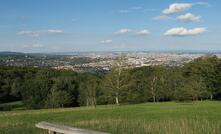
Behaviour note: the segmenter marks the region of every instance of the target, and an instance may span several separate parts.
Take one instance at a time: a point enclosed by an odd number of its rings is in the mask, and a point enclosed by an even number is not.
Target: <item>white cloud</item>
[[[171,19],[169,16],[165,15],[161,15],[159,16],[153,17],[153,20],[162,20]]]
[[[152,12],[160,10],[161,9],[155,8],[148,8],[150,9],[145,9],[142,11],[147,12]]]
[[[120,10],[119,13],[129,13],[129,10]]]
[[[176,19],[180,21],[187,22],[195,21],[199,21],[201,17],[202,16],[195,16],[195,15],[190,13],[186,13],[186,14],[178,16]]]
[[[139,10],[144,8],[140,6],[136,6],[131,8],[134,10]]]
[[[141,36],[145,35],[149,35],[150,33],[150,31],[146,29],[144,29],[142,30],[137,32],[136,34]]]
[[[33,37],[38,37],[39,36],[39,32],[29,31],[21,31],[16,34],[18,35],[26,36]]]
[[[64,31],[59,29],[50,29],[48,30],[33,31],[21,31],[16,34],[18,35],[32,37],[38,37],[42,35],[47,35],[56,34],[60,34],[64,33]]]
[[[45,47],[41,44],[33,44],[29,45],[23,45],[23,48],[40,48]]]
[[[149,35],[150,33],[150,31],[148,29],[136,30],[129,29],[125,28],[126,29],[121,29],[116,32],[115,33],[115,34],[120,35],[122,35],[130,33],[136,35],[142,36],[145,35]]]
[[[118,31],[114,33],[116,34],[126,34],[131,32],[133,30],[129,29],[125,28],[126,29],[121,29]]]
[[[112,40],[108,39],[106,40],[102,40],[101,43],[104,44],[112,44],[114,42]]]
[[[190,3],[174,3],[170,5],[167,9],[163,10],[163,12],[162,13],[167,15],[177,13],[188,9],[192,7],[194,5]]]
[[[177,28],[173,28],[168,30],[164,35],[167,36],[187,36],[196,35],[206,32],[206,28],[200,27],[202,28],[199,28],[187,29],[183,27],[179,27]]]
[[[213,6],[209,4],[210,3],[199,1],[201,2],[196,2],[195,5],[200,5],[208,7],[209,7]]]
[[[59,29],[51,29],[47,30],[47,33],[52,34],[59,34],[64,33],[64,31]]]

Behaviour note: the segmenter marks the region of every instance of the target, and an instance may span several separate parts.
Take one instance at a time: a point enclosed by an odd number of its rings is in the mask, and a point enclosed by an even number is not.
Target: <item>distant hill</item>
[[[17,56],[24,55],[24,53],[18,52],[5,51],[1,51],[3,52],[0,52],[0,56]]]

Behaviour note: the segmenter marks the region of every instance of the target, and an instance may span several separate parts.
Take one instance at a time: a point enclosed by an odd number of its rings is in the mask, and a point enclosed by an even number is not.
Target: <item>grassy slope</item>
[[[45,121],[69,125],[84,128],[86,128],[120,134],[125,133],[133,133],[140,134],[138,133],[175,134],[179,133],[186,134],[221,134],[221,102],[206,102],[184,103],[179,103],[169,102],[167,103],[155,103],[157,104],[150,103],[134,105],[116,106],[98,106],[96,109],[92,108],[74,108],[60,109],[32,110],[20,111],[0,112],[0,133],[20,133],[25,134],[36,133],[45,133],[45,131],[42,131],[34,127],[34,124],[41,121]]]

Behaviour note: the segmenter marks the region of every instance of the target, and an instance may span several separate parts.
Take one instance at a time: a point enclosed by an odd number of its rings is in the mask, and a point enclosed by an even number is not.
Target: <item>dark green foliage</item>
[[[0,103],[16,101],[21,100],[27,108],[41,108],[70,106],[74,107],[82,105],[89,105],[96,106],[96,104],[107,104],[138,103],[146,102],[173,101],[190,101],[212,99],[221,100],[221,59],[214,56],[208,56],[199,58],[181,67],[174,67],[156,66],[136,68],[132,69],[121,59],[116,62],[113,69],[105,74],[89,73],[78,73],[70,71],[60,71],[52,69],[48,69],[25,67],[8,67],[0,66]]]
[[[96,106],[97,102],[98,95],[99,97],[101,92],[100,87],[100,83],[101,79],[97,75],[89,73],[85,73],[81,75],[80,80],[80,88],[79,93],[80,91],[79,97],[80,95],[79,100],[80,104],[83,105],[90,106],[88,105],[95,106]]]
[[[78,102],[77,98],[79,94],[78,93],[78,81],[76,77],[74,77],[78,75],[76,73],[68,71],[58,71],[51,69],[41,69],[26,67],[28,68],[14,67],[6,67],[2,66],[1,68],[0,66],[0,102],[9,102],[17,100],[22,100],[26,107],[29,108],[43,108],[48,106],[47,104],[46,106],[47,97],[51,93],[53,89],[60,91],[64,91],[68,93],[72,98],[69,106],[78,106]]]
[[[50,94],[48,96],[45,103],[45,106],[49,108],[57,108],[67,106],[70,104],[71,104],[72,98],[73,98],[67,91],[57,90],[52,90]]]
[[[43,108],[45,104],[45,102],[47,98],[47,96],[50,92],[51,87],[52,85],[52,81],[50,79],[41,77],[40,78],[30,79],[32,80],[27,80],[24,84],[22,92],[21,92],[24,104],[29,108]]]
[[[184,76],[188,78],[190,77],[194,77],[195,80],[199,81],[204,84],[208,94],[209,94],[211,101],[214,97],[215,94],[219,92],[220,88],[219,84],[220,84],[219,78],[218,78],[221,70],[220,69],[220,62],[221,60],[219,59],[215,56],[212,56],[208,57],[202,57],[195,60],[187,64],[186,65],[184,69]],[[206,93],[206,96],[202,96],[205,98],[206,98],[208,97]],[[203,88],[202,89],[203,91]]]
[[[52,90],[59,91],[64,91],[71,95],[72,97],[72,99],[70,103],[71,106],[79,106],[78,102],[79,92],[78,88],[79,84],[77,79],[75,75],[75,74],[73,75],[68,75],[68,76],[66,75],[62,76],[62,75],[56,78],[53,78],[53,83]]]

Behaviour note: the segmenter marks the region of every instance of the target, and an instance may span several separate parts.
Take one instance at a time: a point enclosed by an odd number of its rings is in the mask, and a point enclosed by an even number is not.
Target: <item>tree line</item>
[[[125,61],[123,57],[120,57],[114,62],[113,67],[108,73],[78,73],[71,71],[60,71],[52,69],[45,69],[26,67],[12,67],[0,66],[0,103],[16,101],[21,100],[27,108],[33,109],[44,108],[70,107],[85,106],[95,106],[98,104],[125,104],[136,103],[151,102],[174,101],[182,101],[213,100],[217,100],[221,99],[221,60],[215,56],[208,56],[204,57],[201,57],[183,65],[183,66],[152,66],[136,68],[130,67]]]

